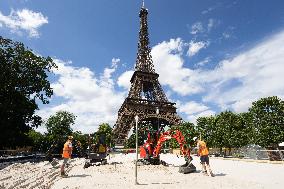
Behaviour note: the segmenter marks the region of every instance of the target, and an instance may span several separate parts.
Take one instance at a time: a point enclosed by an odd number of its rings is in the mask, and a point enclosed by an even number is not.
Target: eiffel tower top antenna
[[[153,62],[151,54],[151,50],[149,46],[149,39],[148,26],[147,19],[148,11],[145,7],[144,9],[145,3],[145,1],[143,0],[142,3],[142,7],[139,14],[140,20],[140,29],[139,34],[138,49],[136,62],[135,66],[135,70],[138,71],[146,72],[151,73],[155,73],[154,65]]]

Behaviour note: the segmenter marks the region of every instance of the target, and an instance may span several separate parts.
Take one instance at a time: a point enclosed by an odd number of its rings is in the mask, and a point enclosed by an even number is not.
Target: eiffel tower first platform
[[[145,127],[152,124],[152,128],[156,130],[160,129],[166,126],[177,125],[181,123],[182,119],[177,115],[176,110],[175,103],[169,102],[158,80],[159,75],[155,71],[153,61],[150,52],[148,30],[148,25],[147,20],[148,10],[144,7],[144,2],[139,14],[140,20],[140,28],[139,35],[138,50],[135,68],[135,71],[130,81],[131,83],[131,87],[127,98],[126,98],[118,112],[118,117],[113,130],[115,143],[120,145],[124,143],[131,128],[135,126],[135,116],[138,115],[139,119],[139,127]]]

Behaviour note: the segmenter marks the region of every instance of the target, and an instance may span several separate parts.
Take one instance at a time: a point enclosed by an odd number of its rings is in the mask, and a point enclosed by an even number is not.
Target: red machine
[[[158,133],[156,133],[156,136],[152,136],[152,138],[150,133],[148,133],[148,137],[144,145],[140,147],[140,158],[142,158],[150,162],[150,164],[159,164],[159,155],[162,148],[163,143],[168,140],[173,138],[176,139],[179,144],[181,151],[184,156],[187,160],[187,161],[192,159],[190,155],[190,148],[188,148],[185,142],[184,137],[180,131],[179,130],[175,130],[173,131],[169,130],[163,133],[162,133],[158,140],[157,141],[158,135]],[[154,148],[154,144],[156,143],[156,145]]]
[[[183,165],[179,166],[179,172],[184,174],[191,173],[196,171],[196,167],[191,163],[193,159],[190,155],[190,149],[186,144],[184,137],[180,131],[179,130],[175,130],[173,131],[169,130],[163,133],[162,133],[160,137],[159,136],[158,131],[152,138],[150,132],[144,145],[140,147],[140,158],[144,158],[139,162],[143,162],[143,164],[150,165],[148,164],[157,165],[161,164],[165,165],[169,165],[165,162],[161,161],[159,155],[162,148],[163,143],[168,140],[173,138],[176,139],[179,144],[181,151],[184,156],[186,163]],[[155,148],[154,144],[156,144]]]

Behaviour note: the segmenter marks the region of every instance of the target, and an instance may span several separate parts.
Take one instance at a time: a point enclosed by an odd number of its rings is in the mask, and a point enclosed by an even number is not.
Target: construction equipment
[[[158,132],[154,134],[148,133],[148,136],[146,141],[140,148],[140,158],[142,158],[142,162],[147,165],[150,164],[154,165],[165,164],[164,162],[160,161],[160,153],[164,142],[173,138],[176,139],[179,144],[181,152],[185,159],[186,163],[183,165],[179,167],[179,172],[182,173],[189,173],[194,172],[196,171],[196,167],[192,164],[192,158],[190,155],[190,149],[186,144],[184,137],[180,131],[178,130],[173,130],[175,131],[168,130],[160,135],[160,137],[158,137]],[[154,147],[155,142],[156,146]]]
[[[84,166],[84,168],[87,168],[91,166],[98,165],[103,165],[107,164],[107,160],[106,157],[108,156],[106,142],[106,138],[105,134],[100,134],[96,143],[94,144],[91,143],[91,142],[93,138],[89,135],[89,141],[88,152],[86,156],[86,160]]]

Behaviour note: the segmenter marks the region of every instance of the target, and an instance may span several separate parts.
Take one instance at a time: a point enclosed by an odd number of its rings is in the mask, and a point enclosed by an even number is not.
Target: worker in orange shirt
[[[200,156],[200,158],[202,166],[202,170],[205,175],[209,175],[213,177],[214,177],[214,173],[213,175],[212,171],[210,167],[209,160],[209,152],[205,142],[201,140],[200,140],[196,137],[193,138],[193,139],[197,144],[198,152],[198,156]]]
[[[72,144],[73,136],[68,136],[68,140],[65,143],[63,149],[62,158],[63,156],[63,163],[61,167],[61,175],[62,177],[66,177],[68,176],[65,172],[64,168],[68,161],[71,157],[73,146],[72,148]]]

